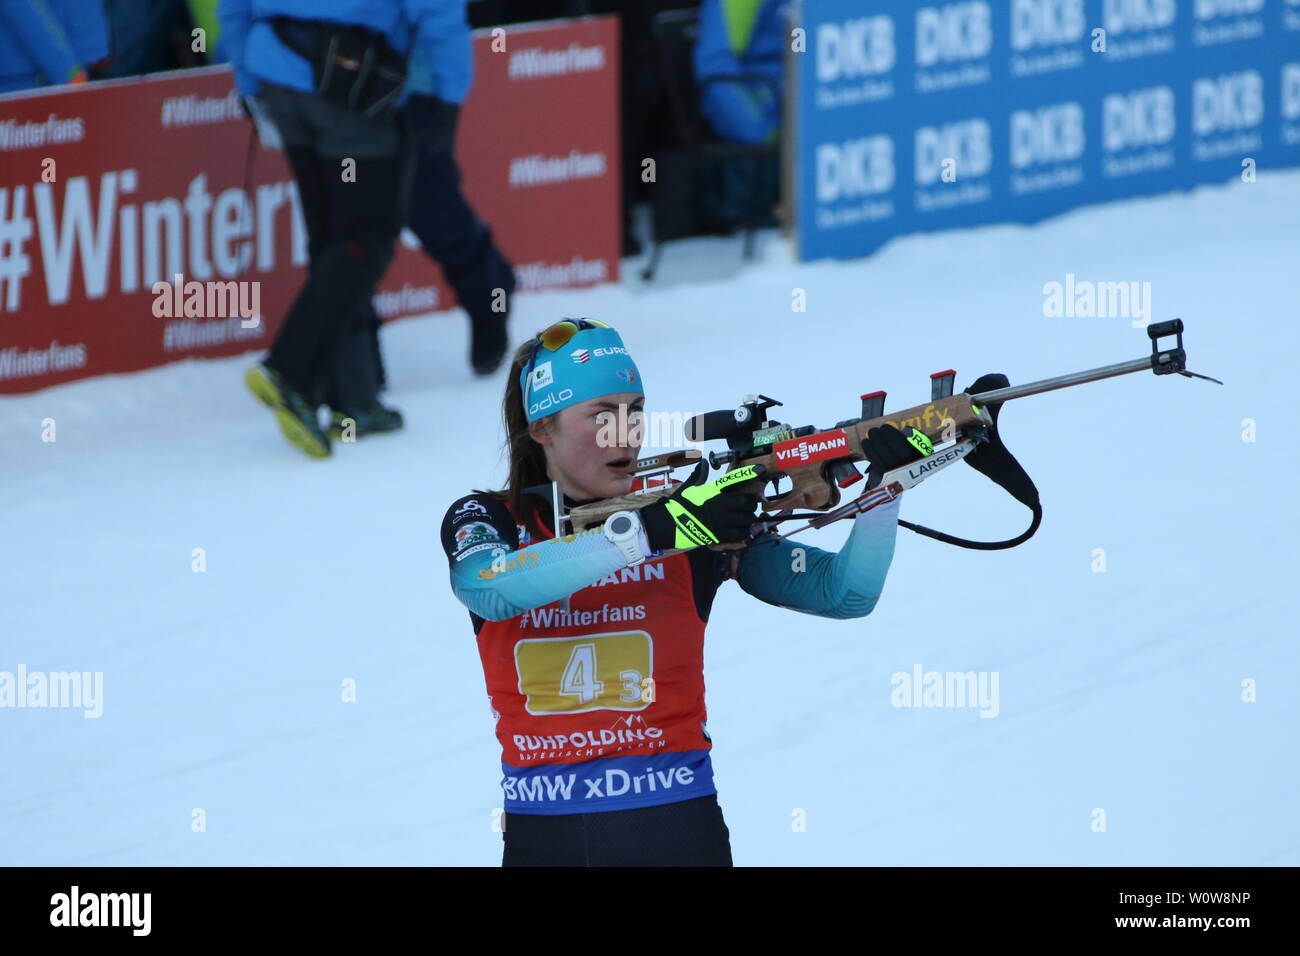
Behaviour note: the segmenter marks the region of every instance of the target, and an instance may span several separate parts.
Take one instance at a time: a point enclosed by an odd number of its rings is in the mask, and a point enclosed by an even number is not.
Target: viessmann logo
[[[806,463],[841,457],[849,453],[849,444],[847,434],[842,430],[833,430],[802,438],[788,440],[774,444],[775,461],[779,465],[790,463]]]

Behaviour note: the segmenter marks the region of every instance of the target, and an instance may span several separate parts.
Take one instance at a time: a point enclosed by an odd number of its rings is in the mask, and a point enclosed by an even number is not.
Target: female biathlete
[[[630,472],[637,458],[644,395],[641,374],[614,328],[582,318],[558,322],[516,350],[502,406],[510,458],[508,485],[503,491],[476,491],[450,505],[441,530],[455,595],[470,611],[503,757],[503,865],[732,865],[730,843],[712,777],[703,674],[704,633],[718,585],[733,575],[743,590],[767,604],[840,620],[870,614],[879,597],[892,559],[898,520],[898,500],[860,515],[838,554],[801,545],[759,534],[738,557],[702,544],[747,541],[759,499],[727,489],[756,473],[735,470],[709,483],[707,461],[666,500],[607,518],[603,527],[555,539],[548,483],[556,481],[568,508],[642,488]],[[871,430],[863,451],[870,462],[888,470],[922,457],[927,443],[888,426]],[[609,444],[609,415],[625,416],[624,444]],[[658,551],[691,549],[656,561]]]

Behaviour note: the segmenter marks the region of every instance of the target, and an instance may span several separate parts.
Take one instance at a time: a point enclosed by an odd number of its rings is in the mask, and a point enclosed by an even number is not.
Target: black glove
[[[460,107],[436,97],[419,94],[411,94],[403,106],[403,112],[408,132],[418,149],[431,151],[444,150],[449,151],[453,148],[455,131]]]
[[[727,472],[711,482],[704,482],[710,469],[707,460],[702,459],[689,480],[678,486],[669,498],[639,510],[651,550],[691,549],[712,544],[742,542],[748,537],[760,496],[755,493],[738,493],[729,489],[765,474],[766,468],[762,465],[747,466]]]
[[[1031,508],[1039,506],[1039,494],[1031,479],[1002,442],[997,424],[1002,402],[996,402],[985,405],[994,423],[989,430],[989,441],[979,445],[964,461],[1001,486],[1020,502]],[[975,394],[1009,387],[1009,379],[1002,373],[989,373],[982,376],[964,390],[968,394]]]
[[[886,424],[871,428],[862,442],[863,455],[870,462],[872,471],[886,472],[933,454],[933,444],[925,434],[908,425],[901,431],[892,425]]]

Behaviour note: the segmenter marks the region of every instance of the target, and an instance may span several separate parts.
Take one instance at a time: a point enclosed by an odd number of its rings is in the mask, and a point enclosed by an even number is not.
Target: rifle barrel
[[[1068,387],[1139,371],[1152,371],[1152,360],[1149,356],[1144,358],[1060,376],[1022,385],[992,390],[969,396],[973,401],[979,404],[1000,402]]]

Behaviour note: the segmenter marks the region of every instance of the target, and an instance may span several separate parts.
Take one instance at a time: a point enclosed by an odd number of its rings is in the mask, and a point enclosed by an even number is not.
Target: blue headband
[[[573,405],[608,394],[631,392],[644,394],[640,373],[616,330],[609,328],[587,328],[579,330],[567,344],[554,353],[538,343],[530,374],[527,364],[521,371],[519,379],[527,421],[531,423]]]

